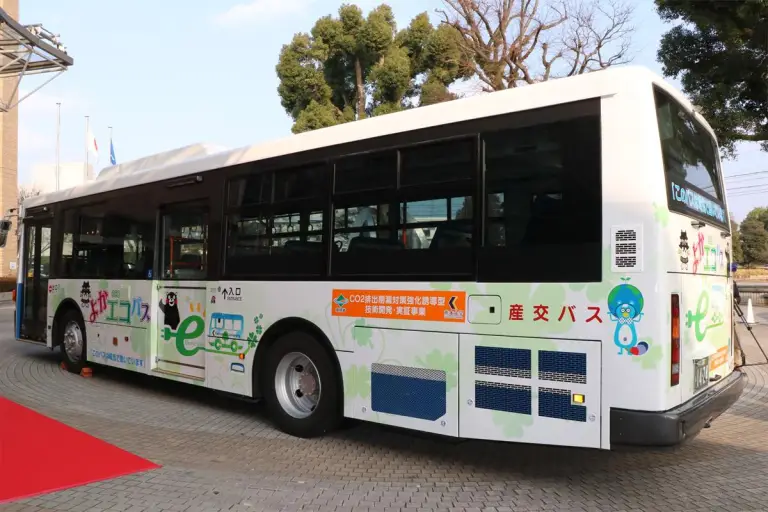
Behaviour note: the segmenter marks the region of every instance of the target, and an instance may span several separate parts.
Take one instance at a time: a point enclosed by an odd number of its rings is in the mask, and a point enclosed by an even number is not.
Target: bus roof
[[[638,66],[622,66],[576,76],[553,80],[527,86],[468,97],[307,132],[231,150],[227,150],[203,144],[197,144],[146,157],[102,170],[96,179],[71,188],[27,198],[23,207],[28,208],[169,179],[250,162],[408,131],[508,113],[615,94],[626,84],[653,83],[664,89],[690,111],[694,106],[678,91],[660,77],[646,68]],[[710,126],[702,117],[697,117],[714,136]]]

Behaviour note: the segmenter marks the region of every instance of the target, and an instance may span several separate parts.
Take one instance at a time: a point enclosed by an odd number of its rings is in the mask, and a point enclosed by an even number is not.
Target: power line
[[[761,184],[753,184],[745,186],[742,186],[730,188],[729,187],[727,193],[729,193],[733,191],[741,191],[748,190],[761,189],[767,187],[768,187],[768,183],[765,183]]]
[[[763,190],[748,191],[744,191],[734,194],[729,194],[728,197],[731,198],[743,197],[758,194],[764,194],[768,193],[768,189],[761,189]]]
[[[752,180],[761,180],[768,179],[768,174],[767,174],[763,176],[752,176],[746,177],[748,176],[734,178],[733,180],[724,180],[728,183],[739,183],[749,182]]]
[[[743,189],[768,186],[768,182],[764,182],[762,183],[747,183],[742,186],[739,184],[741,186],[735,187],[726,187],[726,193],[730,193],[736,190]]]
[[[742,185],[735,187],[730,187],[729,186],[728,191],[740,190],[745,189],[752,189],[756,187],[761,187],[768,186],[768,183],[765,184],[750,184]]]
[[[732,188],[728,190],[727,195],[731,195],[734,190],[736,191],[735,196],[749,191],[756,192],[764,190],[768,187],[768,183],[763,184],[756,185],[750,186],[744,186]]]
[[[727,179],[735,177],[746,176],[761,174],[768,174],[768,171],[758,171],[756,172],[744,173],[727,176],[723,176]]]

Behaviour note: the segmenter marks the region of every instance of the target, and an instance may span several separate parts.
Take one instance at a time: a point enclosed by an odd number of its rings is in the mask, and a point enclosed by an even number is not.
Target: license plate
[[[697,391],[707,386],[709,382],[709,357],[700,359],[696,359],[693,361],[694,365],[694,391]]]

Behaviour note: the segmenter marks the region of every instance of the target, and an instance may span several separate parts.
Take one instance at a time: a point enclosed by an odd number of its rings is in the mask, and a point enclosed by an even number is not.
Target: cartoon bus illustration
[[[244,316],[237,314],[232,314],[216,312],[211,315],[209,330],[209,336],[214,337],[222,337],[225,333],[229,339],[242,339],[244,328]]]

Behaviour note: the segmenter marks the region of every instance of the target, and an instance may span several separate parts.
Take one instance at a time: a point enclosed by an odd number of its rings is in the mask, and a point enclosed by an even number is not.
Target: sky
[[[20,0],[20,20],[23,24],[40,23],[60,37],[75,65],[19,105],[19,181],[22,186],[34,180],[34,169],[55,165],[57,102],[61,102],[61,162],[83,162],[85,155],[85,116],[90,116],[90,125],[100,149],[95,171],[109,165],[109,126],[113,126],[113,142],[118,163],[202,141],[234,148],[290,135],[291,120],[279,103],[275,70],[281,46],[289,42],[295,32],[308,32],[318,17],[336,13],[342,0],[218,0],[210,3],[199,0],[133,0],[129,2],[109,2],[102,0]],[[632,64],[643,65],[661,75],[661,65],[655,60],[659,37],[671,27],[659,21],[651,0],[629,0],[635,3]],[[768,176],[727,178],[732,175],[768,170],[768,155],[755,144],[738,145],[739,159],[722,161],[727,187],[768,183]],[[440,0],[389,0],[400,28],[405,27],[412,17],[426,10],[436,22]],[[738,222],[754,207],[768,205],[768,192],[728,195],[731,214]],[[31,91],[41,82],[42,76],[23,79],[20,91]],[[366,14],[378,1],[364,0],[356,2]]]

